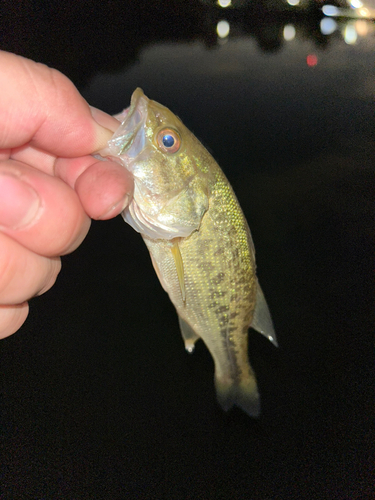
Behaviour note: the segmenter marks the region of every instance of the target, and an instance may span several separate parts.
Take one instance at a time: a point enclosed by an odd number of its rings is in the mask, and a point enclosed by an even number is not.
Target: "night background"
[[[0,342],[1,416],[0,498],[6,500],[236,499],[263,500],[296,499],[375,499],[374,458],[374,287],[375,29],[373,4],[333,2],[333,11],[322,8],[324,3],[301,0],[234,0],[227,9],[210,0],[17,2],[6,0],[0,4],[0,48],[55,67],[68,76],[90,104],[114,115],[129,105],[132,91],[139,85],[149,97],[169,107],[206,146],[230,179],[249,223],[257,252],[258,276],[271,311],[279,344],[278,350],[256,331],[249,330],[249,356],[258,378],[263,415],[256,421],[236,408],[225,414],[215,400],[212,357],[200,340],[193,355],[186,354],[173,307],[158,281],[142,238],[118,217],[112,221],[94,222],[86,239],[76,252],[63,258],[63,268],[55,286],[43,296],[31,300],[29,318],[18,333]]]

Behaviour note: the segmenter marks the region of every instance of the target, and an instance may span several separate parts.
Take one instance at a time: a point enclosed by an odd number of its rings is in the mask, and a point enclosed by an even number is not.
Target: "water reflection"
[[[374,31],[374,26],[372,21],[375,17],[375,10],[364,5],[361,0],[335,0],[330,3],[314,0],[262,0],[257,3],[244,1],[236,2],[228,0],[202,0],[203,3],[216,7],[226,8],[231,7],[227,12],[227,20],[219,20],[216,25],[217,43],[222,45],[222,40],[229,36],[234,37],[250,35],[256,38],[261,49],[267,51],[274,51],[282,48],[282,38],[286,41],[294,40],[297,35],[297,25],[302,38],[313,38],[318,45],[326,45],[328,37],[338,30],[346,44],[352,45],[356,43],[359,37],[363,37]],[[220,11],[216,9],[207,17],[220,16]]]
[[[0,42],[0,48],[42,61],[61,70],[79,85],[86,83],[96,73],[104,70],[113,71],[129,66],[139,59],[142,50],[151,45],[168,42],[179,43],[192,41],[201,43],[207,48],[218,48],[233,40],[248,38],[255,40],[259,49],[265,52],[278,52],[290,43],[311,40],[318,49],[325,49],[339,38],[348,45],[354,45],[374,33],[374,24],[367,19],[374,17],[374,10],[366,3],[374,0],[330,0],[329,4],[322,0],[212,0],[199,0],[188,2],[173,0],[167,16],[164,9],[156,2],[149,2],[146,9],[142,2],[113,0],[110,5],[94,1],[90,10],[84,11],[78,3],[67,0],[63,9],[56,3],[36,10],[26,3],[22,9],[15,8],[12,0],[4,0],[0,7],[0,14],[3,20]],[[54,23],[44,21],[54,18]],[[69,36],[65,35],[69,27]]]
[[[230,30],[230,26],[228,22],[224,20],[218,22],[216,31],[217,31],[218,36],[223,39],[227,37],[229,34]]]
[[[257,39],[259,48],[266,51],[274,51],[280,49],[283,45],[282,41],[291,41],[299,36],[304,39],[311,38],[318,45],[325,46],[329,41],[329,37],[338,30],[346,44],[352,45],[357,43],[359,37],[364,37],[374,32],[374,23],[369,19],[365,19],[371,10],[364,8],[361,0],[352,0],[353,9],[347,10],[349,14],[345,14],[346,10],[328,4],[323,6],[321,10],[321,16],[313,15],[300,11],[293,14],[289,12],[286,19],[292,18],[294,22],[285,22],[283,17],[272,15],[263,24],[259,19],[257,24],[246,22],[233,16],[226,19],[218,21],[216,27],[218,45],[229,36],[234,38],[249,35]],[[300,0],[286,0],[290,6],[300,6]],[[363,16],[359,19],[354,18]]]
[[[217,2],[220,7],[225,8],[226,8],[232,5],[232,1],[230,0],[218,0],[218,2]]]
[[[283,36],[286,41],[290,41],[294,39],[296,35],[296,30],[293,24],[288,24],[284,26],[283,35]]]
[[[353,19],[335,19],[332,17],[323,17],[320,21],[319,28],[321,34],[327,37],[337,31],[339,31],[345,43],[352,45],[356,43],[360,37],[365,37],[374,31],[374,25],[367,20],[358,20],[354,21]],[[290,41],[295,39],[297,34],[296,27],[292,24],[285,24],[283,31],[283,37],[285,41]],[[305,38],[304,30],[301,34],[302,38]]]
[[[322,34],[325,35],[329,35],[335,32],[338,26],[337,23],[334,19],[325,17],[321,20],[320,25],[320,29]]]
[[[375,10],[370,6],[365,6],[361,0],[274,0],[262,0],[260,3],[265,10],[272,11],[279,11],[288,10],[288,6],[295,7],[305,10],[314,10],[314,8],[322,8],[327,7],[328,12],[335,12],[330,15],[342,15],[348,17],[364,17],[373,19],[375,15]],[[225,9],[229,7],[235,10],[239,10],[243,11],[254,7],[254,0],[200,0],[202,3],[214,8],[220,8]]]
[[[348,23],[345,27],[343,34],[345,42],[348,44],[352,44],[356,43],[358,37],[357,32],[355,28],[355,25],[351,23]]]
[[[221,2],[206,0],[201,1],[205,4],[209,5],[213,8],[206,13],[206,24],[211,33],[215,33],[216,38],[209,36],[205,38],[205,45],[209,47],[222,44],[230,39],[249,36],[256,39],[259,49],[268,52],[274,52],[279,50],[284,46],[284,42],[288,42],[298,39],[304,40],[309,39],[313,40],[316,45],[322,48],[328,46],[333,35],[339,34],[344,42],[349,45],[354,45],[362,38],[374,33],[374,25],[372,20],[375,16],[375,10],[365,6],[361,0],[335,0],[330,3],[313,0],[262,0],[256,3],[252,2]],[[306,63],[310,66],[316,65],[311,60]],[[221,18],[225,8],[226,18]]]

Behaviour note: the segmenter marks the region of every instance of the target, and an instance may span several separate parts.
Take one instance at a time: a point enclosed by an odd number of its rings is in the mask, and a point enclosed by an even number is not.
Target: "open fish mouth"
[[[146,145],[145,126],[148,113],[149,100],[139,87],[132,94],[130,107],[120,115],[124,118],[121,125],[108,143],[109,154],[113,156],[121,156],[123,162],[128,169],[130,160],[136,158]]]

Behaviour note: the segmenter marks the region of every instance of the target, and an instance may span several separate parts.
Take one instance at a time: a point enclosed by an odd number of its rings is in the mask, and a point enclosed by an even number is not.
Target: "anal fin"
[[[256,304],[254,314],[252,322],[250,326],[263,335],[269,340],[278,348],[278,345],[274,328],[271,316],[264,296],[261,288],[258,281],[257,283]]]

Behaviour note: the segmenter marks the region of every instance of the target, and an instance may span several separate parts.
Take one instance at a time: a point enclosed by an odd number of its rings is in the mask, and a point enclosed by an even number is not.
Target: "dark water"
[[[173,307],[160,287],[141,238],[119,219],[95,223],[81,248],[63,259],[63,269],[55,287],[42,297],[32,300],[29,319],[17,334],[1,342],[2,400],[2,478],[4,499],[263,499],[374,499],[373,437],[374,425],[374,165],[375,29],[371,21],[323,17],[317,4],[252,3],[242,8],[224,10],[208,2],[74,2],[18,4],[3,1],[1,47],[57,67],[72,79],[89,103],[114,114],[128,105],[132,91],[140,85],[148,96],[171,108],[212,152],[232,183],[249,222],[257,251],[258,273],[273,316],[280,347],[276,349],[257,333],[250,331],[250,356],[258,377],[264,415],[256,422],[236,409],[225,415],[215,402],[212,359],[201,342],[192,357],[185,353]],[[219,40],[215,29],[220,20],[229,21],[229,36]]]

